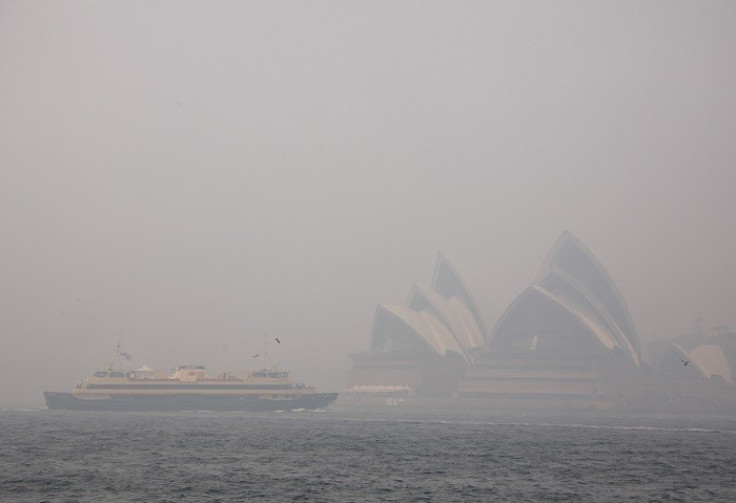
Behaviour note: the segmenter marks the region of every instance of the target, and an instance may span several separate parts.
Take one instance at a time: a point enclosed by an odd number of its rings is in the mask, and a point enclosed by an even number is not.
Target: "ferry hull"
[[[186,394],[147,396],[123,395],[113,395],[108,398],[100,398],[86,399],[79,398],[70,393],[54,392],[44,392],[45,399],[48,409],[61,410],[122,411],[178,411],[201,410],[224,411],[257,411],[261,412],[302,409],[313,410],[326,408],[337,400],[338,393],[315,393],[302,395],[296,398],[280,399],[268,399],[244,395],[226,396],[209,396],[198,394]]]

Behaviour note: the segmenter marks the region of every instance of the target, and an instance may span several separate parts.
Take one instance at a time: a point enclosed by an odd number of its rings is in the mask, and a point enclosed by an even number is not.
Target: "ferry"
[[[70,392],[43,392],[48,409],[108,411],[267,411],[314,410],[327,408],[336,401],[338,394],[318,392],[315,388],[294,382],[289,373],[271,365],[260,370],[248,372],[223,372],[209,377],[203,365],[182,365],[172,372],[153,369],[145,365],[137,370],[125,370],[122,362],[131,358],[118,347],[116,354],[103,370],[99,370],[84,379]]]

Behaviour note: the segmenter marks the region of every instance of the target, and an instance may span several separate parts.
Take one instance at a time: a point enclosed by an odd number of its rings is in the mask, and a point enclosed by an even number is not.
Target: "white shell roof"
[[[637,355],[640,355],[638,338],[629,309],[614,282],[602,265],[588,248],[569,231],[565,230],[552,247],[545,260],[537,279],[546,274],[546,270],[553,266],[563,270],[571,276],[587,290],[605,309],[620,328]]]
[[[396,335],[395,327],[396,323],[404,325],[414,337],[413,343],[424,343],[438,355],[445,355],[448,350],[463,354],[462,350],[450,331],[442,322],[427,312],[418,312],[405,306],[391,305],[378,305],[374,319],[372,339],[372,346],[374,350],[379,350]]]
[[[405,306],[387,305],[378,305],[374,319],[371,346],[373,351],[384,351],[388,348],[397,347],[405,343],[407,329],[416,342],[420,341],[438,355],[445,355],[447,351],[453,351],[469,361],[469,350],[484,344],[486,331],[484,322],[480,316],[474,300],[456,271],[442,254],[438,254],[433,281],[433,289],[428,289],[415,284],[411,290]]]
[[[555,265],[549,265],[544,272],[538,276],[538,284],[544,285],[545,288],[557,290],[553,295],[558,298],[560,304],[565,306],[572,311],[576,311],[587,319],[592,331],[601,331],[614,338],[616,342],[615,346],[622,348],[627,351],[635,364],[639,365],[639,355],[627,336],[623,332],[604,305],[588,290],[572,276]],[[546,286],[554,280],[554,285]]]
[[[448,300],[455,298],[459,300],[472,315],[473,318],[485,341],[489,332],[485,320],[477,306],[477,303],[470,291],[456,269],[447,258],[444,254],[438,252],[432,283],[432,289]]]
[[[532,285],[515,299],[502,315],[492,333],[490,344],[498,337],[503,337],[505,322],[514,311],[521,309],[528,309],[524,301],[532,292],[545,298],[577,320],[580,325],[607,350],[620,349],[625,352],[637,367],[640,363],[640,355],[637,337],[629,311],[613,281],[598,261],[586,247],[568,231],[564,231],[548,254],[541,269]]]
[[[437,317],[446,325],[457,342],[464,350],[483,345],[483,338],[472,314],[465,304],[454,296],[448,300],[437,293],[415,284],[412,289],[407,304],[411,308],[420,311],[427,311]]]
[[[704,344],[696,347],[688,352],[683,347],[673,341],[672,344],[682,355],[686,360],[690,360],[696,367],[700,371],[702,375],[710,379],[715,375],[719,375],[730,384],[734,383],[733,378],[729,364],[721,347],[714,344]]]

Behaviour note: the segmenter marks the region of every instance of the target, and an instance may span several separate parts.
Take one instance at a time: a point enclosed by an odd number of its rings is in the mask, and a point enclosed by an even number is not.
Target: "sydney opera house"
[[[736,335],[725,326],[716,334],[698,334],[652,345],[652,359],[645,359],[630,311],[616,285],[597,258],[572,233],[565,231],[552,247],[534,281],[512,301],[489,332],[480,307],[449,259],[439,253],[430,288],[413,285],[404,305],[377,305],[369,350],[350,355],[353,367],[348,371],[347,395],[361,397],[384,395],[409,400],[438,400],[514,408],[554,407],[567,409],[660,408],[701,407],[705,404],[733,400],[733,373],[736,363]]]

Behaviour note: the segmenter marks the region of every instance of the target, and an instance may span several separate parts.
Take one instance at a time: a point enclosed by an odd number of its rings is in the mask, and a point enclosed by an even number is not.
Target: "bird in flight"
[[[280,340],[278,338],[274,338],[275,341],[279,344],[280,344]]]
[[[253,358],[255,358],[259,357],[259,354],[256,354],[252,355]]]
[[[681,361],[683,366],[687,366],[690,362],[690,360],[685,360],[680,358]]]

